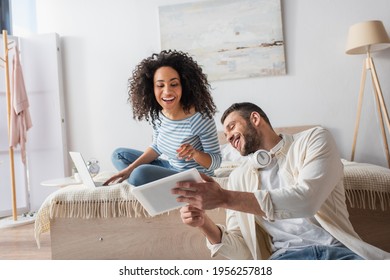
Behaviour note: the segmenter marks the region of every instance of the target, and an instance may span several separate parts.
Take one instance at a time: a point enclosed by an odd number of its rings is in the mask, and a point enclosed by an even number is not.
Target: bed
[[[40,235],[50,231],[52,259],[153,259],[158,260],[189,259],[212,259],[204,237],[197,229],[186,226],[181,221],[179,211],[177,210],[151,218],[131,194],[130,185],[125,183],[116,186],[108,188],[87,188],[82,185],[75,185],[60,189],[48,197],[42,205],[37,214],[35,225],[35,238],[39,247]],[[390,252],[390,169],[368,164],[351,162],[343,160],[345,176],[344,180],[351,221],[363,240]],[[235,167],[240,164],[240,159],[232,148],[226,144],[221,133],[220,139],[223,162],[221,166],[216,172],[215,180],[222,186],[226,186],[228,176]],[[221,209],[217,209],[207,212],[216,223],[225,223],[225,211]],[[314,126],[298,126],[277,128],[277,133],[296,133]],[[95,177],[95,181],[103,181],[111,176],[111,172],[102,172]],[[223,259],[221,256],[213,259]]]
[[[52,259],[87,259],[91,260],[100,259],[163,259],[167,260],[182,259],[188,260],[193,259],[211,259],[204,237],[197,229],[186,226],[181,222],[179,210],[170,211],[166,214],[150,217],[140,204],[131,194],[131,186],[126,182],[107,188],[88,188],[82,185],[73,185],[60,189],[47,198],[38,211],[35,224],[35,238],[39,247],[40,235],[50,231]],[[221,208],[207,212],[217,223],[224,223],[226,213]],[[97,175],[96,181],[103,181],[109,178],[113,173],[105,172]]]

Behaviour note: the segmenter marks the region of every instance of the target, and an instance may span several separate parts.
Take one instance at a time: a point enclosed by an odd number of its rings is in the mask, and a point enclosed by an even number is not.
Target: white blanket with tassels
[[[50,219],[59,218],[75,218],[90,219],[95,218],[136,217],[147,217],[151,216],[147,212],[131,193],[132,186],[126,181],[122,183],[103,187],[93,188],[87,187],[81,184],[64,187],[54,192],[49,196],[45,200],[41,206],[36,216],[34,232],[36,243],[40,247],[40,235],[50,230]],[[104,172],[94,176],[94,181],[103,182],[116,173]],[[223,188],[227,183],[228,177],[223,177],[219,178],[214,178]]]
[[[47,197],[37,213],[34,230],[35,237],[38,247],[40,246],[40,235],[50,230],[50,220],[57,217],[66,218],[84,218],[82,219],[99,218],[127,217],[148,216],[147,213],[134,197],[131,193],[132,186],[126,182],[122,183],[103,187],[93,188],[87,187],[81,184],[64,187],[56,191]],[[104,181],[114,174],[106,172],[96,175],[94,181]]]

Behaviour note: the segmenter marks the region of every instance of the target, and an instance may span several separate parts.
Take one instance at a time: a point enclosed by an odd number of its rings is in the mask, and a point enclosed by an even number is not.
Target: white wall
[[[179,0],[156,0],[148,1],[126,0],[36,0],[37,26],[38,33],[55,32],[62,36],[63,57],[68,130],[70,149],[81,151],[86,158],[95,157],[99,159],[104,170],[111,170],[110,154],[115,147],[122,146],[144,149],[151,142],[151,127],[145,122],[138,122],[132,119],[131,109],[127,102],[127,80],[135,66],[140,60],[160,50],[159,37],[158,6],[184,2]],[[282,0],[284,34],[286,53],[287,75],[283,76],[212,82],[213,94],[220,112],[215,116],[220,129],[219,119],[223,111],[232,103],[238,101],[250,101],[258,104],[267,112],[274,126],[320,124],[330,129],[338,144],[342,157],[350,159],[361,71],[364,56],[347,56],[344,49],[349,26],[358,22],[375,19],[381,20],[390,32],[390,0],[367,1],[345,0],[324,0],[320,1],[304,0]],[[368,80],[355,160],[387,165],[374,106],[370,80]],[[373,55],[386,103],[390,106],[390,49]]]

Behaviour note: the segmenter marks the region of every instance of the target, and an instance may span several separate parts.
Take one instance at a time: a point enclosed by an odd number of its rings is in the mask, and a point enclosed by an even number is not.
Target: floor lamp
[[[375,97],[380,124],[381,131],[389,169],[390,167],[390,159],[389,150],[384,123],[386,121],[387,129],[390,133],[390,122],[388,113],[379,82],[371,53],[385,49],[390,47],[390,40],[382,22],[377,20],[373,21],[369,21],[355,24],[351,26],[349,30],[346,51],[347,54],[366,54],[366,59],[364,60],[359,95],[358,100],[358,104],[351,157],[351,161],[354,161],[356,143],[361,113],[362,103],[367,71],[371,73],[373,88],[373,92]]]

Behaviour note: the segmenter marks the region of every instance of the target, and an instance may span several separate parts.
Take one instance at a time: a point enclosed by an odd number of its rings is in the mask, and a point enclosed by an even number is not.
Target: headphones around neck
[[[273,154],[272,153],[265,150],[258,150],[252,155],[252,159],[255,168],[262,168],[260,169],[267,167],[271,162]]]
[[[251,157],[252,163],[253,163],[255,168],[259,168],[262,169],[266,167],[271,163],[273,155],[277,152],[283,147],[284,143],[284,139],[282,138],[274,148],[269,151],[267,151],[262,149],[255,151]]]

